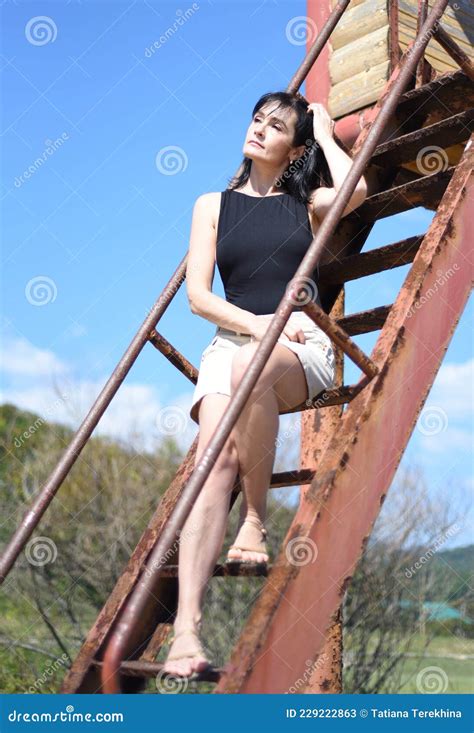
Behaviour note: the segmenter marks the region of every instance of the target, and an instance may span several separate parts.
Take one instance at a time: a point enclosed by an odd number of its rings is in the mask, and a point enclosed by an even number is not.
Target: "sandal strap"
[[[197,650],[193,652],[187,652],[177,654],[175,653],[167,656],[166,662],[173,661],[184,658],[195,658],[202,657],[208,661],[203,651]]]
[[[269,554],[260,547],[260,548],[253,547],[240,545],[231,545],[228,550],[235,549],[243,551],[249,551],[267,555]]]
[[[247,518],[243,521],[242,525],[246,522],[247,522],[252,524],[260,530],[264,537],[266,537],[268,533],[263,524],[263,523],[258,520],[256,520],[252,518]]]
[[[240,530],[245,522],[249,523],[258,528],[262,535],[262,541],[265,542],[267,535],[267,531],[263,525],[258,519],[252,517],[244,519],[240,528]],[[261,547],[253,547],[248,545],[236,544],[232,544],[228,551],[232,549],[236,549],[242,551],[247,551],[259,553],[268,555],[268,552]]]
[[[186,633],[191,633],[194,635],[198,636],[199,631],[200,629],[193,626],[189,626],[179,630],[178,632],[174,632],[171,640],[173,641],[180,636]]]
[[[197,645],[197,649],[191,652],[184,652],[177,654],[175,653],[167,656],[167,661],[169,661],[187,657],[202,657],[206,658],[202,645],[198,636]],[[191,633],[196,637],[198,633],[195,627],[187,627],[182,629],[176,633],[174,633],[171,639],[171,644],[177,638],[182,635],[186,633]]]

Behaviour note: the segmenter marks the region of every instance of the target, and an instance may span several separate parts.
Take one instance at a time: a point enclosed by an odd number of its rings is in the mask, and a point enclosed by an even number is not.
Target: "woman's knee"
[[[212,468],[212,471],[237,470],[239,461],[237,447],[233,431],[232,431],[220,452]],[[215,424],[213,430],[206,434],[200,431],[198,443],[196,450],[196,455],[195,464],[197,463],[206,449],[215,426]]]

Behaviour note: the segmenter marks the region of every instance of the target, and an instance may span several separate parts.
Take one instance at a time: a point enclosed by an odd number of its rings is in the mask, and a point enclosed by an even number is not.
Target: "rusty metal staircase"
[[[315,467],[273,474],[270,488],[301,485],[308,486],[276,560],[266,571],[257,565],[244,567],[216,566],[212,577],[269,573],[227,666],[196,675],[192,679],[216,682],[215,693],[284,692],[304,670],[309,656],[317,660],[322,651],[348,585],[472,287],[472,199],[474,75],[471,64],[453,42],[445,42],[462,69],[415,86],[430,33],[444,33],[438,23],[448,0],[439,0],[421,25],[418,37],[401,58],[352,149],[353,166],[301,264],[227,410],[199,461],[195,464],[197,438],[192,445],[89,634],[63,684],[62,692],[102,692],[139,691],[147,678],[162,674],[162,666],[154,661],[170,633],[177,605],[177,538],[191,508],[275,344],[308,277],[320,260],[321,308],[312,302],[302,306],[307,314],[326,331],[338,349],[340,375],[344,351],[364,372],[358,383],[325,391],[290,412],[317,410],[348,404]],[[185,258],[170,280],[6,550],[0,565],[0,576],[3,580],[146,342],[150,342],[195,385],[198,371],[154,328],[185,278]],[[411,263],[411,267],[395,302],[346,316],[332,315],[345,282]],[[422,205],[436,212],[428,231],[365,253],[360,253],[376,220]],[[349,2],[340,1],[287,89],[298,89]],[[299,565],[289,563],[285,549],[294,538],[310,539],[318,548],[317,562]],[[341,222],[341,214],[366,167],[374,188],[364,203]],[[439,171],[424,174],[411,166],[420,150],[435,145],[446,157]],[[351,336],[381,330],[370,359],[356,346]],[[242,487],[237,479],[230,502],[231,509]],[[331,239],[331,260],[324,263],[325,244]]]

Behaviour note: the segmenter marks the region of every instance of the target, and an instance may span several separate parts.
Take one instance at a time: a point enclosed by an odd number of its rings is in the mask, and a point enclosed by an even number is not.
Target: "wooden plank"
[[[472,53],[473,46],[471,41],[469,39],[474,37],[474,17],[469,25],[467,22],[463,27],[458,24],[460,23],[455,24],[449,20],[443,17],[441,21],[441,25],[452,38],[464,49],[467,54]],[[404,10],[400,9],[400,22],[399,24],[400,28],[416,30],[416,17]]]
[[[361,72],[365,72],[372,67],[381,64],[389,58],[389,28],[388,24],[373,32],[361,37],[361,38],[340,48],[332,53],[329,64],[329,71],[332,84],[336,84]]]
[[[453,26],[457,26],[460,28],[473,27],[474,23],[474,7],[471,0],[456,0],[456,9],[452,6],[448,4],[441,18],[441,25],[448,23]],[[417,14],[418,0],[399,0],[399,8],[416,18]],[[434,0],[429,0],[428,5],[430,10],[435,5]]]
[[[335,119],[362,108],[371,104],[378,99],[389,77],[390,69],[390,64],[388,59],[367,71],[361,72],[335,85],[331,88],[328,100],[328,110],[331,116]]]
[[[352,0],[350,4],[351,10],[354,6],[359,5],[360,5],[367,1],[368,0]],[[338,0],[331,0],[330,5],[332,11],[336,7]]]
[[[349,43],[353,42],[387,24],[388,22],[388,16],[386,0],[366,0],[366,1],[348,10],[343,14],[331,36],[330,41],[333,51]]]

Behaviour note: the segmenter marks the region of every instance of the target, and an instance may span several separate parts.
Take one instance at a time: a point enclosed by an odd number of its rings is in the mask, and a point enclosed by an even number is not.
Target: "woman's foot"
[[[233,545],[229,549],[226,562],[266,563],[269,558],[266,548],[265,540],[267,533],[261,521],[254,517],[248,517],[243,521]]]
[[[163,667],[163,672],[186,677],[209,668],[211,665],[205,654],[199,639],[198,633],[200,625],[196,626],[188,626],[180,628],[174,632],[170,649]]]

